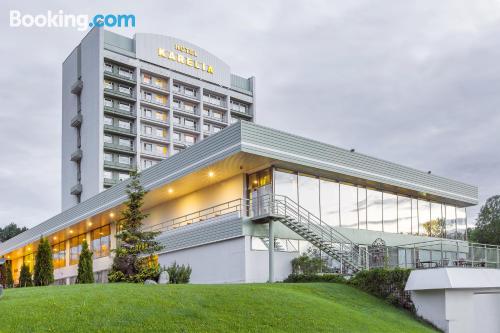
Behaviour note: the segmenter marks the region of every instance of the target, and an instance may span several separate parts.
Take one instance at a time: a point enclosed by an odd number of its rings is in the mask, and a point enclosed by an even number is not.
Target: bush
[[[175,262],[170,266],[166,268],[165,269],[169,276],[169,283],[176,284],[182,284],[189,283],[192,270],[190,266],[183,266],[185,265],[180,266]]]
[[[314,253],[304,254],[300,256],[295,258],[291,261],[292,267],[292,274],[298,274],[311,275],[319,273],[328,269],[326,266],[324,259]]]
[[[54,271],[53,264],[51,247],[49,243],[48,239],[42,237],[39,244],[37,253],[36,255],[34,271],[34,284],[37,286],[46,286],[52,284],[54,281]]]
[[[28,266],[23,264],[20,271],[19,283],[19,287],[29,287],[33,286],[33,282],[31,272],[30,274],[29,268]]]
[[[14,281],[12,271],[12,264],[11,262],[9,263],[10,262],[6,263],[6,284],[7,288],[13,288],[14,286]]]
[[[344,277],[340,275],[336,274],[295,274],[291,273],[283,282],[288,283],[298,283],[317,282],[340,283],[345,283],[346,281]]]
[[[93,263],[92,259],[93,253],[89,249],[89,248],[87,243],[85,239],[82,243],[82,248],[81,253],[79,259],[78,268],[78,272],[77,276],[76,283],[81,284],[85,284],[94,283],[93,267]]]
[[[138,283],[142,283],[147,280],[151,280],[158,281],[161,270],[160,266],[152,263],[148,263],[145,261],[141,266],[136,274],[132,275],[126,275],[120,271],[111,271],[108,275],[108,282],[121,282]]]
[[[349,283],[357,288],[384,299],[393,304],[399,306],[409,309],[413,309],[413,305],[409,297],[409,295],[404,289],[407,281],[411,271],[412,270],[399,268],[391,269],[376,268],[371,270],[361,271],[348,281]]]

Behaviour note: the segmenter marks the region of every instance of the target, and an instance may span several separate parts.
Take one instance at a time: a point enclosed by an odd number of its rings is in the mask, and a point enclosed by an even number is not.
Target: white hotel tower
[[[66,210],[126,178],[133,169],[145,169],[239,120],[255,121],[255,78],[244,78],[231,73],[230,66],[214,55],[188,42],[170,37],[153,34],[137,34],[131,39],[102,29],[94,28],[83,39],[63,63],[62,106],[62,209]]]

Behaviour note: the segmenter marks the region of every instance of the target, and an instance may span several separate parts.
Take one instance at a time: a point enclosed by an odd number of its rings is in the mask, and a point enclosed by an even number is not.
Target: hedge
[[[346,281],[343,276],[336,274],[291,274],[282,282],[289,283],[297,283],[318,282],[341,283],[345,283]]]

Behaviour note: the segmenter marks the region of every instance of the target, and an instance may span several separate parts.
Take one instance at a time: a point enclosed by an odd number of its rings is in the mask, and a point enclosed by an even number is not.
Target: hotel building
[[[158,263],[166,266],[174,262],[192,265],[192,283],[260,282],[281,280],[291,273],[291,260],[307,250],[316,249],[327,260],[331,269],[349,273],[380,265],[380,257],[376,254],[382,244],[384,266],[418,267],[419,263],[438,261],[443,265],[453,265],[458,262],[475,260],[489,267],[500,267],[498,248],[485,248],[481,256],[470,249],[466,236],[467,221],[466,208],[478,203],[478,188],[474,186],[309,139],[258,125],[242,120],[143,171],[140,176],[141,184],[149,191],[144,200],[144,212],[149,214],[144,229],[160,231],[158,239],[165,247],[158,255]],[[94,253],[94,269],[97,280],[105,282],[112,262],[112,249],[116,247],[115,233],[126,198],[126,186],[130,180],[124,180],[0,245],[0,256],[12,262],[16,281],[23,263],[32,266],[39,239],[43,234],[52,244],[56,281],[62,284],[74,282],[82,239],[88,240]],[[422,246],[422,244],[440,243],[440,249]],[[153,49],[159,45],[155,43],[149,46]]]
[[[89,198],[127,178],[132,169],[144,170],[240,120],[255,121],[255,79],[241,77],[232,73],[230,66],[217,57],[201,48],[188,42],[170,37],[152,34],[136,34],[132,39],[101,29],[93,28],[63,62],[62,103],[62,210],[67,209]]]

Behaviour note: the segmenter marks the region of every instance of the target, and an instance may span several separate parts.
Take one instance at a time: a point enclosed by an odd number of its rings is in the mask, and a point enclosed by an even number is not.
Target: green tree
[[[19,286],[22,287],[29,287],[33,286],[33,282],[31,272],[30,274],[29,268],[28,266],[23,264],[20,271]]]
[[[52,284],[54,281],[54,271],[52,258],[51,247],[49,243],[48,239],[42,237],[38,246],[38,250],[36,256],[34,271],[34,284],[37,286],[46,286]]]
[[[12,268],[12,263],[10,262],[6,262],[6,286],[7,288],[11,288],[14,287],[14,282]]]
[[[92,257],[93,253],[89,249],[89,248],[87,243],[85,239],[82,244],[82,248],[81,253],[79,258],[78,269],[78,273],[76,283],[81,284],[94,283],[93,266]]]
[[[0,229],[0,242],[4,242],[11,238],[12,238],[25,231],[29,229],[25,227],[19,228],[15,223],[11,223],[6,226],[7,227],[1,228]]]
[[[474,242],[496,245],[500,245],[500,195],[496,195],[489,198],[481,208],[474,228],[470,231],[469,239]]]
[[[137,171],[133,171],[126,191],[128,199],[125,204],[126,208],[121,212],[120,231],[116,236],[117,240],[117,249],[114,251],[115,255],[111,271],[108,276],[110,282],[118,282],[123,281],[136,282],[140,282],[152,276],[157,276],[160,270],[159,266],[152,259],[154,253],[160,251],[163,247],[155,239],[161,232],[142,231],[143,221],[148,215],[142,212],[142,208],[144,197],[147,193],[142,186]]]

